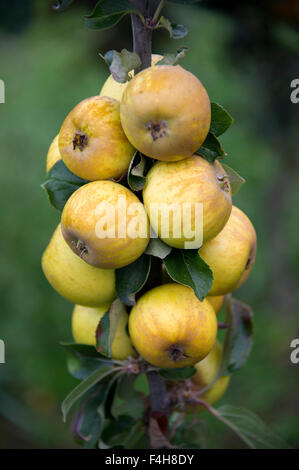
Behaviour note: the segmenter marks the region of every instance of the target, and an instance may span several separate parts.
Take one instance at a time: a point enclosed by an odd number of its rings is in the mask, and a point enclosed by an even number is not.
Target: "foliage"
[[[58,210],[62,211],[65,204],[72,193],[85,184],[89,182],[75,175],[67,168],[62,160],[58,160],[55,164],[50,170],[46,177],[45,181],[43,182],[42,186],[46,191],[48,195],[50,203]]]
[[[197,249],[193,250],[183,250],[173,249],[169,255],[164,260],[164,264],[168,273],[173,280],[184,285],[191,287],[194,291],[195,295],[202,301],[212,287],[213,278],[213,274],[210,268],[200,256]]]
[[[116,270],[116,290],[119,298],[125,305],[131,306],[135,304],[135,295],[144,285],[149,275],[150,270],[151,266],[151,257],[146,254],[144,254],[134,262],[122,268]]]

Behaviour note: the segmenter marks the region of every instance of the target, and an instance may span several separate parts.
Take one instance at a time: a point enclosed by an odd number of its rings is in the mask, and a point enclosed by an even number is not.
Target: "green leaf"
[[[227,165],[222,163],[222,165],[227,175],[228,175],[232,193],[232,195],[235,195],[246,181],[243,177],[240,176],[237,172]]]
[[[135,422],[135,423],[124,438],[123,441],[124,448],[129,449],[148,449],[149,447],[149,442],[146,430],[144,424],[141,419]]]
[[[56,5],[53,6],[53,10],[60,11],[58,12],[64,11],[72,2],[73,4],[73,0],[56,0]]]
[[[67,364],[69,373],[74,377],[83,380],[96,370],[104,366],[108,365],[112,366],[113,362],[106,358],[96,351],[95,347],[82,344],[74,343],[61,343],[67,354]]]
[[[169,275],[173,280],[187,286],[191,287],[194,291],[195,295],[202,301],[211,289],[213,281],[213,274],[210,268],[199,255],[197,250],[183,250],[173,249],[169,255],[164,260],[164,264]]]
[[[155,28],[156,29],[162,28],[166,29],[169,33],[170,38],[175,39],[180,39],[184,37],[188,34],[188,30],[187,29],[184,25],[180,24],[172,24],[168,19],[163,16],[161,16],[158,23]]]
[[[226,323],[229,325],[226,331],[223,347],[222,362],[220,368],[220,375],[227,375],[241,368],[247,360],[252,348],[253,340],[253,312],[249,306],[228,296],[226,305],[227,311]]]
[[[290,447],[268,427],[264,423],[257,415],[246,409],[239,407],[228,405],[224,405],[217,409],[215,415],[217,417],[234,431],[245,443],[249,447],[253,449],[289,449]]]
[[[225,156],[226,155],[224,151],[220,142],[216,136],[210,132],[209,132],[204,142],[200,148],[196,153],[204,158],[211,163],[213,163],[214,162],[216,158]]]
[[[44,182],[41,186],[45,189],[48,195],[51,204],[57,209],[61,211],[63,210],[65,204],[69,198],[77,189],[86,184],[90,182],[89,181],[82,179],[71,172],[66,166],[62,160],[58,160],[48,173]]]
[[[88,28],[102,30],[110,28],[117,24],[123,17],[124,15],[132,13],[138,14],[143,21],[145,21],[140,11],[128,0],[100,0],[96,5],[92,13],[85,17],[85,23]]]
[[[234,121],[231,115],[220,105],[214,102],[211,102],[211,119],[210,132],[213,134],[217,137],[223,134],[231,125]]]
[[[130,432],[130,431],[134,426],[135,420],[129,416],[121,416],[116,420],[109,420],[106,424],[101,437],[104,443],[112,447],[121,445],[124,441]]]
[[[87,393],[93,386],[102,380],[115,373],[119,368],[112,368],[109,366],[104,366],[99,369],[95,371],[83,381],[79,385],[73,389],[65,399],[62,404],[62,408],[63,420],[65,422],[68,414],[76,402],[83,397],[83,395]]]
[[[141,396],[134,388],[134,384],[136,377],[132,375],[125,375],[121,376],[117,383],[116,390],[111,411],[113,416],[117,419],[119,416],[124,415],[132,417],[136,420],[140,418],[143,414],[145,410],[143,402]]]
[[[78,443],[89,449],[91,448],[95,448],[103,430],[104,422],[104,414],[101,406],[107,395],[105,386],[103,387],[99,387],[91,393],[89,397],[83,399],[80,407],[73,419],[72,426],[72,434]]]
[[[177,50],[177,54],[164,54],[162,59],[156,63],[156,67],[158,65],[175,65],[181,60],[184,58],[189,49],[186,47],[182,46]]]
[[[97,328],[96,333],[96,349],[105,356],[111,357],[112,353],[112,345],[116,331],[119,320],[123,312],[123,305],[118,297],[111,305],[108,311],[104,315],[101,319]]]
[[[145,252],[148,255],[150,255],[163,259],[172,251],[172,247],[166,244],[160,239],[156,236],[152,238],[151,238],[149,243]]]
[[[144,285],[147,280],[150,270],[151,264],[151,260],[150,256],[144,254],[134,262],[124,267],[115,270],[115,275],[116,291],[118,296],[123,303],[129,306],[133,306],[135,303],[135,295]]]
[[[135,379],[134,386],[135,390],[145,395],[149,395],[150,393],[149,385],[146,373],[140,373]]]
[[[104,56],[100,55],[105,61],[108,65],[112,76],[113,76],[114,80],[120,83],[126,83],[131,77],[129,73],[134,69],[138,68],[141,64],[141,60],[137,53],[131,52],[123,48],[120,53],[115,50],[108,51]]]
[[[139,191],[143,189],[146,183],[146,178],[145,176],[148,169],[150,160],[144,156],[144,155],[137,151],[132,158],[130,164],[128,171],[127,178],[128,184],[130,188],[134,191]]]
[[[176,381],[181,380],[185,380],[192,377],[196,372],[196,368],[193,366],[188,366],[190,367],[186,367],[174,369],[159,369],[158,371],[159,375],[165,379],[166,380],[174,380]]]
[[[202,420],[200,421],[191,422],[185,418],[177,429],[172,444],[179,448],[196,449],[208,449],[208,437],[210,433],[209,430],[208,423]],[[176,411],[171,418],[170,429],[174,425],[176,420],[179,419],[180,414]]]

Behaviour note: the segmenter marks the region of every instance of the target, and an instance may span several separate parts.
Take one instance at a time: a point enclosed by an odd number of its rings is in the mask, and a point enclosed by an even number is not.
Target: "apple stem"
[[[131,0],[132,2],[142,14],[145,19],[144,23],[139,16],[135,14],[131,14],[131,19],[133,38],[133,49],[139,56],[141,60],[141,66],[134,70],[135,74],[151,66],[152,42],[152,30],[151,26],[152,22],[152,17],[160,4],[160,0]],[[169,405],[169,397],[167,391],[165,379],[164,381],[157,371],[151,371],[146,373],[150,389],[149,402],[149,416],[153,416],[157,413],[163,415],[163,419],[168,423]],[[163,443],[161,441],[161,447],[163,447]],[[159,20],[155,17],[155,21]],[[161,7],[159,11],[160,14]]]
[[[135,74],[151,66],[152,40],[152,28],[150,27],[152,20],[152,16],[156,10],[158,5],[159,5],[159,1],[155,0],[150,1],[148,0],[132,0],[132,2],[138,9],[141,12],[145,19],[145,23],[141,20],[140,16],[132,13],[131,16],[131,21],[133,37],[133,49],[139,56],[141,60],[141,65],[135,70]],[[146,27],[148,23],[149,27]]]

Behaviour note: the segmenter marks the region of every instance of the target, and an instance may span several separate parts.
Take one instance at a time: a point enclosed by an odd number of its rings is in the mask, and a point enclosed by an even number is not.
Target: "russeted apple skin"
[[[145,360],[158,367],[169,368],[179,368],[195,364],[209,353],[215,341],[217,332],[217,322],[214,310],[207,300],[199,301],[191,288],[174,283],[160,286],[150,290],[141,297],[131,311],[129,319],[129,331],[134,347]]]
[[[55,163],[61,159],[60,151],[59,150],[59,145],[58,143],[59,133],[53,140],[50,146],[47,154],[46,163],[46,171],[49,172],[51,168],[55,165]]]
[[[190,204],[192,208],[191,215],[192,215],[191,226],[194,231],[196,221],[195,204],[200,202],[203,206],[203,241],[200,235],[193,240],[194,248],[198,248],[204,243],[217,235],[224,227],[231,213],[232,201],[230,184],[225,177],[225,172],[218,160],[212,164],[196,154],[189,158],[178,162],[157,162],[147,174],[146,184],[143,190],[143,200],[153,229],[166,244],[176,248],[186,248],[185,243],[189,241],[184,235],[183,228],[183,210],[184,204]],[[182,207],[178,217],[173,218],[172,213],[170,218],[169,237],[163,236],[163,220],[160,215],[156,221],[151,216],[151,204],[164,204],[170,205],[178,204]],[[174,237],[179,226],[182,237]]]
[[[201,361],[194,365],[197,371],[192,380],[198,390],[201,390],[208,386],[216,377],[218,373],[220,365],[222,353],[222,346],[217,339],[215,343],[209,354]],[[198,397],[206,402],[211,405],[215,404],[224,394],[228,386],[230,380],[230,376],[223,376],[218,378],[214,384],[205,392]],[[199,406],[199,410],[203,410],[203,407]]]
[[[59,150],[62,158],[65,164],[71,172],[80,177],[89,181],[102,180],[112,178],[117,180],[127,171],[132,157],[135,151],[123,132],[120,120],[119,105],[118,101],[108,97],[101,96],[94,96],[81,101],[69,114],[62,125],[59,134]]]
[[[233,206],[231,214],[226,224],[222,230],[216,237],[204,244],[202,248],[199,250],[199,254],[210,267],[213,273],[214,278],[211,290],[209,292],[209,296],[214,296],[223,295],[235,291],[247,280],[255,262],[257,243],[257,239],[255,230],[250,220],[245,213],[235,206]]]
[[[89,264],[104,269],[116,269],[132,263],[144,253],[149,241],[149,222],[142,204],[134,193],[125,187],[113,181],[96,181],[87,184],[75,191],[68,200],[62,212],[62,233],[66,241],[72,250],[85,261]],[[115,208],[116,219],[115,236],[100,238],[97,233],[97,225],[102,216],[98,214],[97,210],[101,203],[107,203],[111,204],[111,208]],[[119,215],[117,206],[120,197],[125,198],[127,211],[133,204],[137,204],[138,210],[130,214],[127,212],[127,224],[124,237],[118,237],[118,228],[117,224]],[[132,238],[128,229],[129,224],[133,224],[133,226],[142,229],[142,236]]]
[[[124,92],[128,84],[128,82],[122,83],[116,81],[111,74],[110,74],[106,81],[105,82],[100,92],[100,96],[107,96],[115,99],[120,102],[122,98]],[[163,56],[158,54],[152,54],[152,65],[154,65],[163,58]],[[134,70],[133,70],[129,72],[131,79],[134,75]]]
[[[96,346],[96,331],[99,323],[104,314],[109,310],[110,305],[108,304],[95,308],[91,308],[79,305],[76,305],[73,310],[72,319],[72,328],[73,336],[76,342],[89,345]],[[131,341],[127,333],[126,328],[128,320],[128,315],[124,306],[122,313],[118,321],[117,327],[111,348],[112,358],[118,360],[123,360],[134,355]]]
[[[115,270],[101,269],[89,265],[73,252],[63,238],[61,231],[61,226],[59,223],[42,257],[42,269],[47,279],[54,289],[62,296],[71,302],[86,306],[93,307],[99,306],[113,301],[116,297],[115,284]]]
[[[211,119],[211,109],[209,97],[201,82],[191,73],[179,66],[165,65],[151,66],[139,73],[129,82],[123,94],[120,109],[121,120],[124,131],[132,145],[144,154],[155,159],[165,161],[177,161],[189,157],[200,148],[209,131]]]

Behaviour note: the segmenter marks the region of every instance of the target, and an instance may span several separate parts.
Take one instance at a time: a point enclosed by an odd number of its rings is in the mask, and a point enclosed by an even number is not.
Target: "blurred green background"
[[[94,2],[77,2],[62,14],[51,10],[51,2],[15,1],[0,3],[0,77],[6,84],[6,103],[0,105],[0,184],[1,204],[0,337],[6,344],[6,364],[0,364],[0,448],[56,448],[73,447],[69,426],[61,421],[60,402],[76,383],[66,370],[65,355],[58,342],[71,339],[70,323],[72,306],[53,291],[41,272],[40,258],[59,220],[59,213],[50,206],[40,184],[45,176],[45,160],[48,147],[68,112],[81,100],[98,93],[109,72],[97,53],[111,49],[131,48],[130,24],[127,18],[114,29],[102,32],[86,30],[82,16],[91,11]],[[299,443],[298,410],[299,365],[290,363],[290,341],[299,336],[298,305],[299,250],[298,239],[299,222],[298,151],[296,134],[299,112],[299,106],[290,102],[290,81],[299,77],[299,59],[298,10],[292,8],[296,2],[233,2],[207,1],[196,7],[171,4],[165,14],[175,22],[182,22],[189,28],[189,36],[178,42],[169,39],[167,33],[160,30],[154,37],[153,52],[176,52],[177,45],[187,45],[190,49],[182,65],[197,75],[206,87],[211,99],[224,105],[235,118],[235,123],[222,140],[228,156],[226,162],[246,178],[247,182],[233,201],[248,214],[256,227],[259,244],[256,265],[250,279],[236,296],[252,306],[255,313],[255,345],[247,365],[233,376],[229,390],[221,402],[243,406],[255,412],[295,448]],[[221,424],[202,415],[210,422],[209,448],[242,448],[239,440]]]

